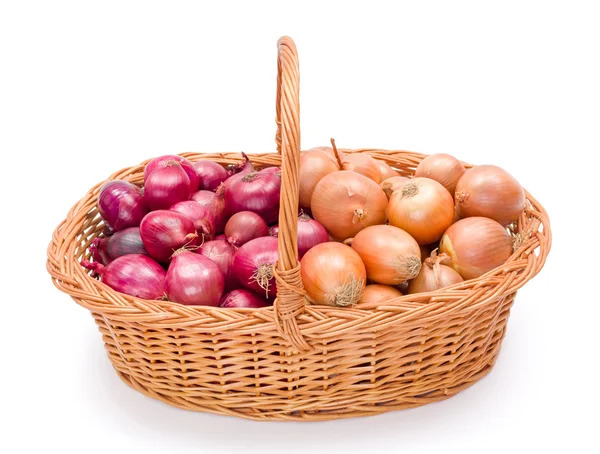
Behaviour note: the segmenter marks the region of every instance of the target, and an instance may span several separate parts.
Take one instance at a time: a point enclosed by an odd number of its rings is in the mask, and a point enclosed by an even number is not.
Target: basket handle
[[[278,153],[281,154],[281,186],[278,243],[278,262],[274,270],[277,287],[277,297],[274,303],[274,317],[279,333],[298,350],[303,351],[311,349],[301,333],[296,319],[305,309],[305,294],[300,275],[300,265],[298,261],[297,232],[299,197],[300,122],[299,111],[299,66],[297,49],[292,39],[284,35],[278,42],[276,117],[277,128],[276,139]]]

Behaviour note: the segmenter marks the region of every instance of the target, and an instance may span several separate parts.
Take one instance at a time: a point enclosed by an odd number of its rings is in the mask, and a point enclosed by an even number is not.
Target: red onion
[[[190,181],[191,190],[196,191],[199,185],[199,178],[191,162],[185,158],[175,155],[166,155],[152,159],[147,165],[144,170],[144,183],[150,174],[155,170],[162,167],[165,167],[167,161],[174,161],[179,162],[186,173]]]
[[[220,302],[219,306],[225,308],[260,308],[268,305],[266,301],[255,293],[245,289],[236,289],[224,295]]]
[[[279,228],[278,224],[269,227],[269,235],[278,238]]]
[[[260,294],[267,296],[276,294],[276,284],[273,275],[273,267],[276,263],[278,259],[277,242],[277,238],[267,236],[254,239],[240,247],[236,253],[233,260],[233,274],[241,285]]]
[[[325,228],[317,221],[311,218],[307,215],[303,213],[298,217],[298,256],[299,260],[303,257],[306,252],[318,244],[330,241],[329,240],[329,235]]]
[[[191,200],[209,208],[213,215],[215,228],[214,233],[219,233],[223,232],[226,221],[224,196],[225,188],[222,184],[215,192],[203,190],[192,193]]]
[[[218,306],[220,300],[224,290],[224,277],[216,263],[202,255],[196,254],[182,247],[174,253],[166,275],[165,286],[166,293],[169,300],[180,304],[193,305]]]
[[[263,172],[268,173],[272,173],[278,175],[280,178],[281,176],[281,169],[278,167],[268,167],[260,171]]]
[[[146,180],[144,190],[144,199],[151,210],[167,209],[177,202],[188,200],[192,192],[189,179],[185,171],[179,163],[175,161],[166,161],[163,167],[157,168],[150,174]]]
[[[198,236],[195,229],[192,221],[187,217],[179,212],[166,210],[158,210],[150,213],[143,219],[140,228],[140,233],[145,247],[149,255],[159,261],[163,262],[167,262],[174,252],[184,246],[191,246],[196,245]]]
[[[144,201],[144,197],[140,188],[127,181],[116,180],[107,182],[103,185],[99,193],[98,200],[98,209],[105,223],[110,230],[117,231],[130,227],[135,227],[139,225],[144,216],[148,213],[148,209]]]
[[[229,243],[236,247],[239,247],[251,240],[260,237],[267,236],[269,232],[268,227],[264,220],[256,213],[249,211],[240,211],[242,212],[235,213],[228,221],[225,226],[225,234]]]
[[[188,201],[178,202],[169,209],[178,212],[188,217],[193,223],[197,233],[202,236],[202,240],[211,240],[215,230],[214,221],[214,217],[211,212],[210,208],[201,205],[194,201],[190,200]]]
[[[228,184],[225,194],[225,202],[226,210],[229,215],[242,211],[252,211],[258,214],[268,223],[272,223],[277,221],[279,213],[281,178],[279,174],[266,169],[259,172],[254,172],[243,175],[235,175],[228,180]]]
[[[226,235],[225,234],[221,234],[214,237],[214,240],[221,240],[226,241],[227,239]]]
[[[136,254],[129,254],[117,258],[106,266],[99,263],[82,260],[81,264],[86,268],[92,270],[101,276],[101,281],[116,291],[145,299],[154,300],[163,298],[165,291],[165,282],[166,272],[158,263],[146,255]]]
[[[107,264],[118,257],[130,254],[137,254],[148,255],[144,247],[140,234],[140,229],[137,227],[132,227],[118,232],[107,238],[96,238],[91,244],[90,249],[94,255],[95,260],[104,264]]]
[[[221,239],[217,240],[214,240],[205,242],[198,248],[196,252],[208,258],[217,264],[223,275],[225,280],[225,289],[232,289],[239,286],[232,272],[233,257],[234,257],[236,249],[226,241]]]
[[[226,180],[229,176],[226,170],[220,165],[215,162],[207,160],[202,160],[193,163],[193,166],[199,178],[199,190],[208,190],[212,191],[216,190],[218,186]]]
[[[233,164],[229,165],[227,170],[229,175],[242,174],[246,174],[254,171],[254,168],[247,155],[242,151],[242,161],[237,164]]]

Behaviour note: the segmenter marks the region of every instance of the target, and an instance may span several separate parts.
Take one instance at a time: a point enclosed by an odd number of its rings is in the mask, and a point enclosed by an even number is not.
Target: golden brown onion
[[[476,278],[505,263],[513,251],[513,241],[505,228],[497,222],[488,218],[480,217],[470,217],[459,221],[452,225],[444,234],[440,243],[440,252],[448,255],[452,262],[452,267],[466,280]]]
[[[399,173],[390,166],[384,161],[379,159],[375,159],[376,163],[378,164],[381,177],[381,181],[383,181],[389,178],[399,176]]]
[[[330,174],[321,179],[315,188],[311,201],[311,210],[315,219],[324,226],[331,235],[337,240],[344,240],[355,236],[360,230],[371,225],[386,223],[387,198],[381,188],[376,183],[362,175],[348,171],[339,171]]]
[[[403,296],[402,292],[394,287],[386,285],[378,284],[371,284],[366,286],[362,294],[361,298],[360,303],[371,304],[385,302],[391,299]]]
[[[456,185],[466,170],[463,164],[451,155],[442,153],[428,156],[420,162],[415,172],[415,177],[426,177],[437,181],[445,187],[453,197],[455,191]]]
[[[426,178],[413,178],[399,190],[395,191],[389,199],[388,216],[390,224],[403,229],[416,239],[419,244],[425,245],[439,240],[444,232],[452,223],[454,219],[454,205],[452,197],[448,191],[437,181]]]
[[[300,157],[300,163],[299,178],[300,182],[299,195],[299,203],[301,208],[310,208],[311,197],[315,187],[320,180],[325,176],[338,170],[339,168],[336,159],[326,153],[327,152],[316,150],[311,150],[302,153]]]
[[[388,178],[383,181],[380,186],[385,193],[388,199],[391,197],[392,193],[402,187],[406,182],[410,181],[410,179],[406,177],[402,176],[393,176],[395,177]]]
[[[463,279],[454,269],[447,265],[451,263],[450,258],[445,254],[437,255],[434,250],[429,258],[426,259],[418,276],[409,282],[408,291],[409,294],[434,291],[463,281]]]
[[[505,226],[516,220],[523,211],[525,203],[525,197],[524,190],[515,178],[500,167],[489,165],[481,165],[469,169],[457,183],[455,195],[457,209],[461,218],[466,218],[474,216],[481,216],[493,219]]]
[[[388,225],[376,225],[364,229],[355,236],[352,241],[352,248],[358,253],[366,268],[368,278],[377,283],[391,285],[397,285],[418,275],[421,267],[420,250],[416,241],[406,232],[396,227]]]
[[[314,304],[322,304],[332,306],[352,306],[359,302],[366,282],[366,274],[365,267],[359,256],[352,248],[341,243],[329,242],[316,245],[305,254],[301,261],[301,277],[308,299]]]
[[[342,170],[352,171],[362,175],[374,181],[378,184],[382,182],[382,178],[377,161],[369,155],[360,153],[351,154],[343,153],[336,147],[334,139],[331,138],[332,148],[340,168]]]

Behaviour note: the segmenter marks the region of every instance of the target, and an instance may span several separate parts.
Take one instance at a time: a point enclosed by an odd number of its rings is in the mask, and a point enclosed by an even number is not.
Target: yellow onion
[[[331,139],[332,146],[340,168],[342,170],[352,171],[362,175],[374,181],[378,184],[382,181],[382,176],[377,161],[369,155],[361,153],[348,154],[344,153],[337,149],[334,139]]]
[[[497,222],[491,219],[482,217],[471,217],[460,220],[451,226],[444,234],[440,243],[440,252],[446,254],[450,257],[452,267],[466,280],[476,278],[504,264],[513,252],[513,241],[506,229]]]
[[[386,285],[378,284],[371,284],[366,286],[362,294],[360,301],[360,303],[368,304],[372,304],[384,302],[398,297],[403,296],[402,292],[394,287]]]
[[[515,178],[500,167],[489,165],[481,165],[469,169],[457,183],[455,196],[457,209],[461,218],[476,216],[481,216],[493,219],[505,226],[516,220],[523,211],[525,203],[525,197],[524,190]]]
[[[331,236],[337,240],[342,240],[353,237],[362,229],[371,225],[386,223],[387,198],[378,184],[362,175],[348,171],[338,171],[330,174],[321,179],[315,188],[311,200],[311,210],[315,219],[324,226]]]
[[[449,192],[437,181],[426,178],[413,178],[400,189],[392,193],[388,207],[388,216],[390,224],[403,229],[416,239],[418,243],[422,245],[432,243],[440,239],[445,230],[454,222],[454,202]]]
[[[390,166],[384,161],[379,159],[375,159],[376,163],[378,164],[381,177],[382,182],[383,181],[389,178],[399,176],[399,173]]]
[[[463,164],[451,155],[442,153],[428,156],[420,162],[415,172],[415,177],[426,177],[437,181],[445,187],[453,197],[455,191],[456,185],[466,170]]]
[[[383,180],[380,186],[385,193],[388,199],[391,197],[392,193],[402,187],[406,183],[411,180],[409,178],[402,176],[394,176]]]
[[[434,291],[463,281],[463,279],[454,269],[447,265],[451,263],[450,258],[445,254],[437,255],[434,250],[429,258],[426,259],[418,276],[409,282],[408,291],[409,294]]]
[[[299,179],[300,183],[299,192],[299,203],[301,208],[310,208],[311,198],[315,187],[320,180],[325,176],[340,169],[335,158],[323,151],[314,149],[302,153],[300,157]]]
[[[333,242],[317,244],[305,254],[301,261],[301,276],[306,295],[310,302],[317,304],[342,307],[355,305],[359,302],[366,280],[366,274],[365,267],[359,256],[352,248],[341,243]]]
[[[366,228],[357,234],[351,242],[352,248],[358,253],[366,268],[368,279],[376,283],[391,285],[397,285],[407,280],[412,279],[417,276],[421,268],[420,249],[416,241],[406,232],[396,227],[388,225],[377,225]]]

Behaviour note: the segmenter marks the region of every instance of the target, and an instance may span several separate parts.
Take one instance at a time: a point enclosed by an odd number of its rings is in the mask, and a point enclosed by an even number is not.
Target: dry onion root
[[[408,290],[409,294],[434,291],[463,281],[463,278],[452,268],[448,266],[451,262],[450,257],[445,254],[437,255],[435,249],[425,261],[418,276],[409,283]]]

